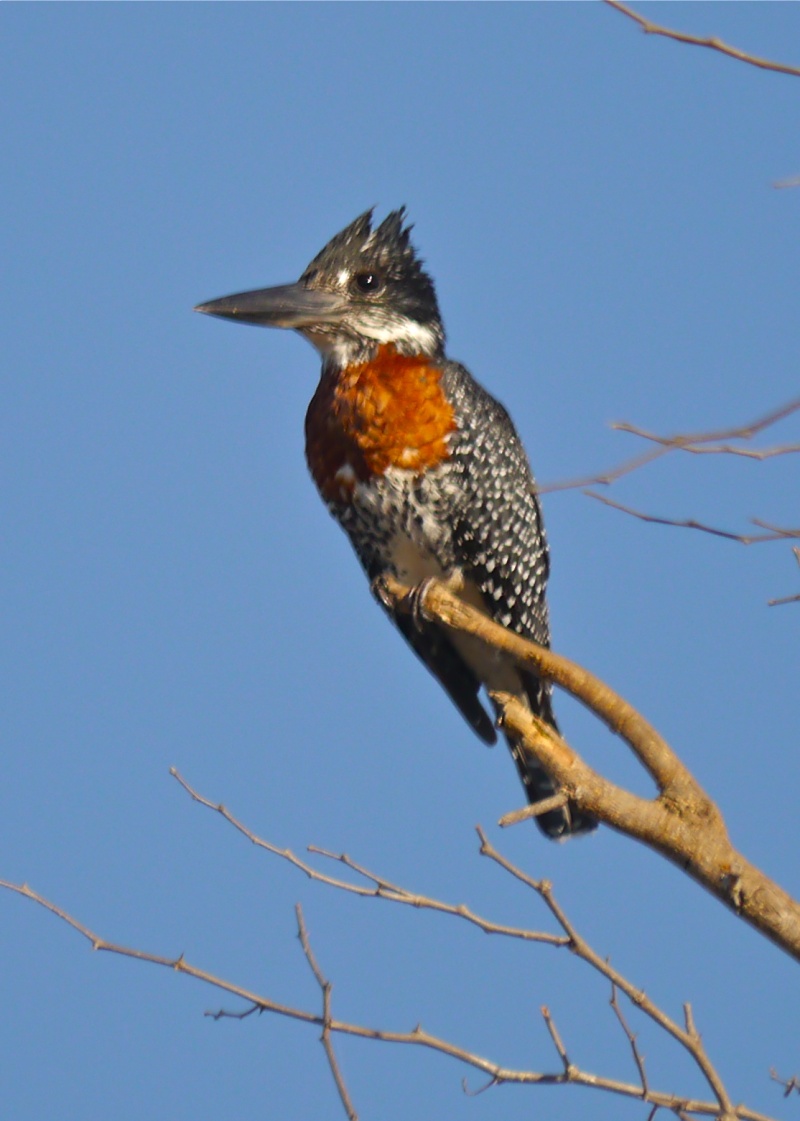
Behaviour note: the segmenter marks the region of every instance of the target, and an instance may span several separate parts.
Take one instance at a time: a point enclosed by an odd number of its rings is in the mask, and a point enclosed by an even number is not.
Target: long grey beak
[[[255,325],[286,328],[300,328],[338,321],[344,302],[333,293],[308,288],[300,283],[291,284],[235,294],[198,305],[193,310],[205,314]]]

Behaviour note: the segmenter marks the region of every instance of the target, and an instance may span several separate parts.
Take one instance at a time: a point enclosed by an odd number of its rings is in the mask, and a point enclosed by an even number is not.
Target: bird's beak
[[[193,310],[206,314],[245,323],[264,326],[299,329],[312,328],[324,323],[334,323],[339,320],[343,307],[343,300],[334,293],[306,287],[302,282],[286,285],[239,293],[198,305]]]

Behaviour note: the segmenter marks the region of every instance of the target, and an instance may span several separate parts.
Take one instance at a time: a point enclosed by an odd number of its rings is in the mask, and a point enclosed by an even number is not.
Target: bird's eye
[[[371,272],[364,272],[355,275],[355,285],[361,292],[373,294],[380,290],[382,286],[382,280],[378,274]]]

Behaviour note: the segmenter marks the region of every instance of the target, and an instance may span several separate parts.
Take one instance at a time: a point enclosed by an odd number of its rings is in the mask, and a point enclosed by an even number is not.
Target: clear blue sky
[[[3,154],[2,650],[0,876],[30,882],[107,938],[189,960],[278,999],[316,1009],[319,999],[295,938],[293,904],[300,899],[340,1017],[400,1029],[423,1025],[508,1065],[553,1069],[556,1060],[537,1009],[548,1003],[576,1062],[605,1075],[634,1078],[628,1050],[606,1007],[606,986],[564,955],[493,941],[452,921],[336,895],[257,852],[179,791],[169,765],[279,845],[341,848],[397,881],[513,922],[544,925],[543,909],[475,856],[476,821],[532,874],[550,877],[565,908],[597,948],[676,1016],[687,999],[734,1098],[778,1116],[795,1116],[767,1072],[798,1073],[799,969],[656,856],[606,831],[573,845],[548,845],[531,825],[500,834],[493,823],[522,799],[505,749],[483,749],[373,605],[346,540],[320,504],[303,464],[303,414],[317,377],[317,357],[298,337],[234,327],[191,314],[199,300],[295,278],[326,240],[365,208],[408,205],[417,243],[436,279],[453,354],[510,408],[542,483],[609,467],[639,447],[606,425],[620,418],[665,432],[741,423],[798,394],[800,190],[773,190],[772,182],[800,173],[800,82],[643,34],[613,10],[596,5],[255,5],[3,6],[0,16],[0,148]],[[766,608],[766,599],[799,590],[788,545],[741,546],[689,531],[642,524],[573,492],[547,497],[554,646],[607,678],[663,731],[721,804],[736,844],[798,895],[798,607]],[[267,1018],[214,1024],[202,1011],[233,1003],[168,972],[101,955],[40,909],[1,895],[2,1110],[12,1118],[337,1118],[341,1113],[315,1030]],[[338,1051],[362,1119],[426,1118],[643,1118],[643,1107],[579,1091],[506,1088],[465,1099],[458,1064],[419,1052],[347,1040]],[[663,462],[617,485],[611,496],[655,513],[745,530],[749,515],[797,525],[798,459],[762,463],[686,457]],[[650,16],[800,65],[800,6],[650,5]],[[647,790],[622,745],[560,697],[566,736],[608,774]],[[693,1094],[703,1089],[687,1062],[641,1026],[652,1084]],[[800,438],[788,421],[773,439]]]

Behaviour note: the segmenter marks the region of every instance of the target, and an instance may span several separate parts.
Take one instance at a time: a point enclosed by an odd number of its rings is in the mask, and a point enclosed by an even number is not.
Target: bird
[[[195,311],[240,323],[292,329],[309,341],[322,357],[321,375],[305,417],[306,457],[311,476],[326,506],[349,538],[378,602],[481,740],[490,745],[496,742],[495,722],[480,699],[481,690],[510,692],[557,731],[549,683],[468,635],[445,632],[418,612],[400,614],[380,589],[386,575],[418,588],[432,578],[441,579],[496,623],[547,647],[550,637],[546,591],[550,561],[541,510],[528,458],[508,412],[462,365],[446,356],[445,331],[433,281],[411,240],[405,206],[374,223],[374,208],[361,214],[326,244],[295,283],[239,293],[199,304]],[[544,769],[509,735],[505,735],[528,800],[535,805],[558,790]],[[554,840],[591,830],[596,822],[569,801],[536,817],[541,832]]]

